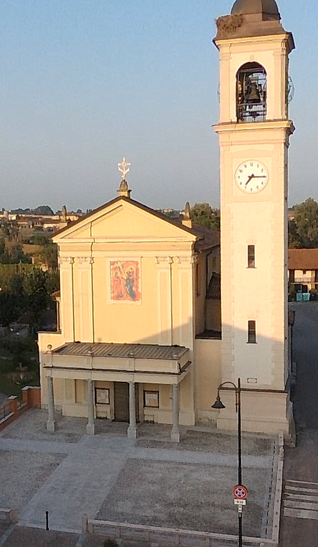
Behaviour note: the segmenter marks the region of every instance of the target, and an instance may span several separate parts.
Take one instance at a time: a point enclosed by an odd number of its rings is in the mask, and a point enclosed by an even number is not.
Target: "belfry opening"
[[[236,82],[236,96],[237,118],[237,122],[252,122],[263,121],[266,119],[267,109],[267,76],[266,71],[263,66],[255,62],[249,62],[241,66],[237,73]]]

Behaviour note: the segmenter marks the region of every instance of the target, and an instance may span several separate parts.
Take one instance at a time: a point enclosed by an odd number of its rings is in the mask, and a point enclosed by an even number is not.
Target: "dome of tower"
[[[236,14],[240,13],[244,15],[260,14],[269,16],[272,19],[280,19],[280,15],[275,0],[236,0],[231,10],[231,14]]]

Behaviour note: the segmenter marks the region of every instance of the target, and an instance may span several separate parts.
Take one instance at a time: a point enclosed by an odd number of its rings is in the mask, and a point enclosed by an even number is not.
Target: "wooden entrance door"
[[[121,422],[129,422],[129,384],[122,382],[114,382],[114,420]]]
[[[121,422],[129,422],[129,384],[122,382],[114,382],[114,420]],[[139,421],[139,384],[135,384],[136,410],[136,418],[137,424]]]

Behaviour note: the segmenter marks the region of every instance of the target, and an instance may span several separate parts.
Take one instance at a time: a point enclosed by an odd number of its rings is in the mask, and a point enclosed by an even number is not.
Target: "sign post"
[[[248,492],[247,488],[243,485],[236,485],[233,489],[232,491],[234,500],[234,504],[237,505],[238,510],[238,514],[240,526],[240,531],[241,529],[241,522],[243,510],[243,506],[247,504],[246,499],[248,495]],[[242,538],[240,536],[240,542]]]

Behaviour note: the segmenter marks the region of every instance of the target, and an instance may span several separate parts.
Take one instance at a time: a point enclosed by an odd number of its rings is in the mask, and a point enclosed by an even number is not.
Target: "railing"
[[[12,413],[11,407],[10,403],[5,403],[1,406],[0,407],[0,422],[3,420]]]
[[[303,283],[308,283],[312,284],[317,283],[315,280],[315,276],[311,277],[312,276],[298,276],[296,277],[295,277],[293,282],[296,283],[305,284]]]
[[[238,122],[260,122],[266,120],[266,101],[258,101],[257,103],[253,103],[249,102],[241,103],[237,105],[237,118]]]
[[[27,406],[27,403],[25,401],[21,400],[18,399],[17,402],[17,410],[19,411],[23,409]]]
[[[3,429],[19,417],[25,411],[30,408],[40,408],[41,396],[40,387],[30,387],[28,386],[22,389],[22,402],[15,396],[9,396],[5,403],[0,406],[0,431]]]

